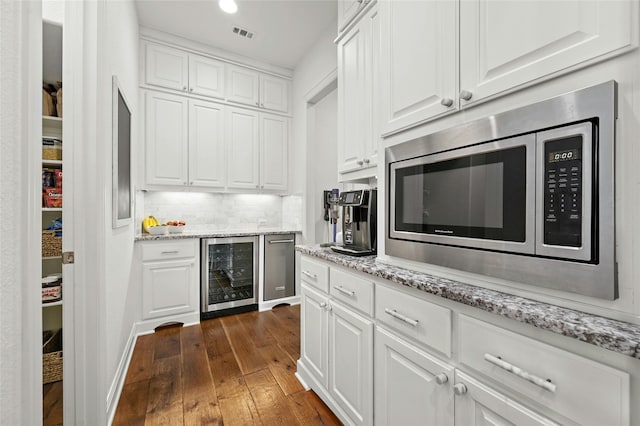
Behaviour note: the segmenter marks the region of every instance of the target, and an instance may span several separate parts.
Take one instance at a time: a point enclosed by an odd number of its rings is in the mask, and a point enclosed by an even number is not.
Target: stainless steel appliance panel
[[[202,239],[202,271],[201,278],[202,284],[201,309],[203,313],[256,304],[258,299],[258,237],[238,237]]]
[[[278,299],[295,295],[295,234],[285,234],[283,235],[265,235],[265,242],[264,286],[264,300],[266,301]]]

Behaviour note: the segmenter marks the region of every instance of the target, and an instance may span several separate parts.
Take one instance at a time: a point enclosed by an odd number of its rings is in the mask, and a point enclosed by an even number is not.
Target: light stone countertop
[[[375,256],[354,257],[336,253],[327,248],[312,246],[296,245],[296,251],[322,259],[434,295],[470,306],[546,330],[635,358],[640,360],[640,325],[607,318],[489,289],[377,262]]]
[[[135,242],[142,241],[173,240],[177,239],[200,238],[220,238],[242,236],[269,235],[301,233],[300,230],[276,228],[263,228],[259,227],[247,228],[217,228],[202,226],[194,229],[187,227],[182,233],[161,235],[137,234],[135,238]]]

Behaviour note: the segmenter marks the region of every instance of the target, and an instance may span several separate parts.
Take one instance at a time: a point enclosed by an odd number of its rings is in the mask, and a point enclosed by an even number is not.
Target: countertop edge
[[[159,235],[139,234],[135,236],[134,242],[147,241],[170,240],[197,238],[220,238],[242,236],[267,235],[273,235],[297,233],[303,232],[299,230],[291,230],[287,229],[277,230],[271,230],[226,230],[212,231],[185,231],[184,233]]]
[[[333,252],[329,249],[310,246],[297,245],[296,250],[302,253],[381,278],[440,297],[523,323],[628,356],[640,359],[640,325],[617,320],[566,308],[494,290],[448,279],[391,265],[376,262],[376,256],[353,257]]]

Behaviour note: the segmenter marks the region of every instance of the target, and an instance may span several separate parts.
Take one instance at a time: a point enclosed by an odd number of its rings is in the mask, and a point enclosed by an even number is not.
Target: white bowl
[[[169,226],[163,225],[159,225],[161,226],[157,226],[149,227],[148,230],[149,234],[154,235],[166,235],[168,230]]]
[[[183,232],[185,227],[185,225],[177,226],[169,225],[168,228],[169,233],[172,234],[179,234]]]

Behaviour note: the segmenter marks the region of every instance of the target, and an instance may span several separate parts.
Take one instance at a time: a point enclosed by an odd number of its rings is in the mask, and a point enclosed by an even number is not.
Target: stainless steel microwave
[[[614,236],[614,151],[616,108],[616,83],[611,81],[429,135],[386,149],[387,214],[385,251],[389,255],[453,268],[537,286],[552,288],[605,299],[615,299],[617,295]]]

